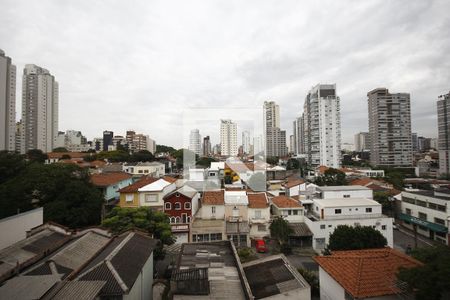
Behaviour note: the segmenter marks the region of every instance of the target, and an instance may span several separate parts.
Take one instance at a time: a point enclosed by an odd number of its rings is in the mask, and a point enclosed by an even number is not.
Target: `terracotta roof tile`
[[[302,205],[297,201],[289,197],[282,195],[281,195],[273,198],[272,199],[272,203],[276,205],[279,208],[289,208],[302,207]]]
[[[324,174],[329,168],[325,166],[319,166],[318,169],[317,168],[319,174]]]
[[[207,205],[224,205],[224,190],[219,190],[217,191],[206,191],[203,193],[202,204]]]
[[[409,268],[420,266],[420,262],[392,248],[386,247],[387,248],[344,251],[334,251],[330,256],[315,256],[314,260],[349,293],[355,298],[377,297],[399,293],[400,291],[396,286],[396,274],[400,267]]]
[[[55,158],[62,159],[60,158],[64,155],[68,155],[72,158],[83,158],[86,156],[90,156],[90,153],[80,152],[48,152],[47,155],[49,159],[53,159]]]
[[[107,186],[112,185],[121,181],[128,179],[132,177],[131,175],[123,172],[113,172],[109,173],[105,173],[95,174],[91,175],[91,182],[96,186],[106,187]]]
[[[288,179],[288,181],[285,185],[286,188],[291,188],[298,185],[305,183],[305,180],[301,179]]]
[[[119,190],[120,193],[132,193],[137,192],[139,188],[143,187],[156,181],[160,179],[159,178],[147,177],[142,177],[140,180],[130,185]]]
[[[169,176],[164,176],[163,179],[168,182],[170,183],[174,183],[178,180],[176,178]]]
[[[266,208],[269,206],[267,198],[265,193],[249,193],[247,194],[249,203],[248,207],[251,208]]]

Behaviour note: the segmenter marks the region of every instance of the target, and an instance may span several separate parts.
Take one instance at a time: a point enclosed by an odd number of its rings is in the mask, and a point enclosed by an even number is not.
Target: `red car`
[[[267,249],[266,244],[264,240],[256,240],[255,243],[255,245],[257,252],[263,252],[263,253],[267,252]]]

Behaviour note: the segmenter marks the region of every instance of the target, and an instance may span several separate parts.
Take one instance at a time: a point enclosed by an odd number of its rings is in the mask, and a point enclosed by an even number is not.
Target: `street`
[[[407,229],[401,227],[399,230],[394,230],[393,232],[394,246],[395,249],[405,252],[409,244],[411,248],[414,248],[414,236],[413,232]],[[433,242],[425,237],[418,235],[418,241],[417,245],[419,248],[422,247],[428,247],[433,245]]]

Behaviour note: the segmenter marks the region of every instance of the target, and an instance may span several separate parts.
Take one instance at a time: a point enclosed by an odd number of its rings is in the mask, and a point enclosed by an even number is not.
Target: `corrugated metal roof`
[[[39,299],[52,287],[58,282],[59,282],[61,277],[58,275],[41,275],[39,276],[18,276],[11,279],[7,281],[4,285],[0,287],[0,299],[16,300],[33,299]]]
[[[106,283],[105,281],[67,281],[64,285],[52,299],[76,300],[92,300],[96,298],[100,291]]]
[[[293,236],[302,237],[313,236],[313,234],[307,225],[308,224],[302,223],[291,223],[290,222],[289,227],[293,229],[293,234],[290,235]]]
[[[177,281],[198,280],[208,279],[208,268],[194,268],[196,269],[178,270],[174,270],[172,274],[171,280]]]
[[[112,273],[111,272],[106,264],[107,263],[102,263],[80,278],[79,281],[104,281],[105,283],[101,290],[100,295],[122,295],[124,292]]]

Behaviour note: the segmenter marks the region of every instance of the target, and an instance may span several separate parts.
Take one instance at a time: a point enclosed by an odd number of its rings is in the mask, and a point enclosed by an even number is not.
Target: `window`
[[[445,220],[438,218],[434,218],[434,223],[442,225],[446,226],[445,225]]]
[[[165,210],[171,210],[171,203],[170,202],[166,202],[165,205]]]
[[[174,195],[177,197],[180,197],[180,194],[178,192]]]
[[[139,170],[138,173],[142,174],[143,172],[143,170]]]
[[[425,201],[417,200],[416,201],[416,205],[424,207],[428,207],[427,206]]]
[[[341,214],[342,213],[341,209],[335,209],[335,214]]]
[[[292,215],[292,210],[288,210],[288,215]]]
[[[407,208],[405,210],[405,214],[409,215],[413,214],[412,213],[411,209]]]
[[[347,195],[343,195],[343,198],[350,198],[350,195],[346,194]]]
[[[181,210],[181,206],[182,207],[180,202],[176,202],[174,206],[175,210]]]
[[[183,223],[187,223],[187,214],[185,213],[182,214],[181,222]]]
[[[382,230],[386,230],[386,225],[382,225],[381,228]]]
[[[180,223],[180,217],[176,217],[175,219],[175,223]]]
[[[298,210],[293,210],[293,215],[298,215]]]
[[[134,198],[134,195],[132,194],[126,194],[126,202],[132,202]]]
[[[158,199],[157,195],[147,194],[145,196],[145,202],[157,202],[158,200]]]
[[[419,219],[424,220],[426,221],[427,219],[427,214],[420,212],[418,214]]]
[[[184,205],[184,209],[188,210],[191,209],[191,203],[189,202],[185,202]]]
[[[255,219],[261,219],[261,210],[255,210]]]
[[[321,224],[320,227],[320,229],[325,229],[326,227],[326,225],[325,224]]]
[[[366,213],[371,213],[372,212],[372,208],[367,208],[365,209]]]
[[[216,208],[217,207],[213,206],[211,208],[211,213],[214,214],[216,213]]]
[[[222,240],[222,234],[220,233],[213,233],[211,234],[210,235],[210,240],[213,241]]]
[[[176,219],[175,221],[175,217],[170,217],[170,223],[175,223]]]
[[[266,225],[258,225],[258,230],[259,232],[263,232],[266,231]]]

